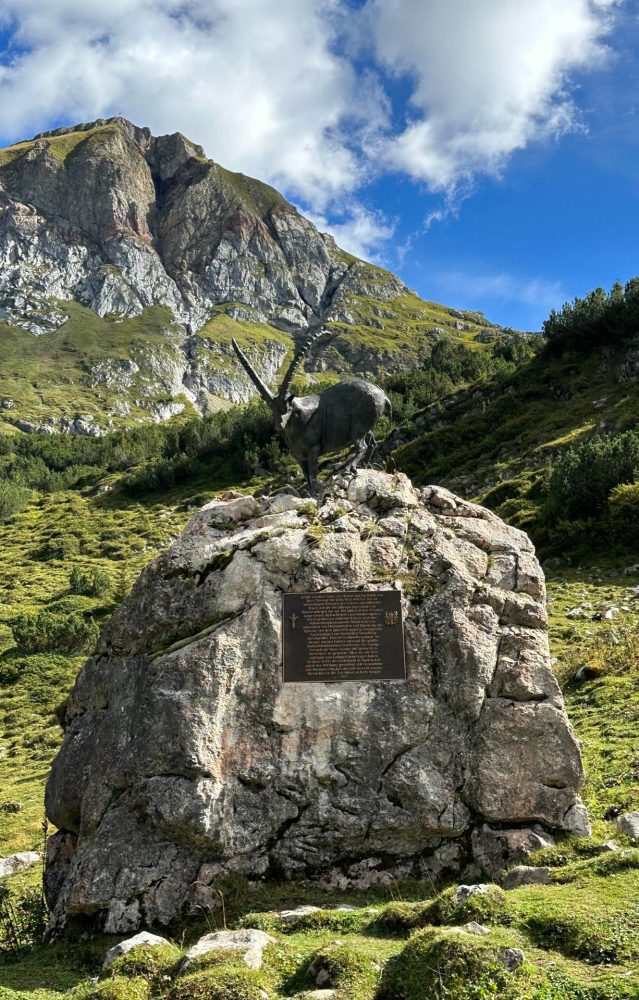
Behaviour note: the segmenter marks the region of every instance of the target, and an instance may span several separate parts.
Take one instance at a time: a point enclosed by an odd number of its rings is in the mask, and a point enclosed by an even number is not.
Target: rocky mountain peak
[[[119,116],[48,131],[0,151],[0,362],[8,363],[16,336],[21,339],[19,357],[41,355],[31,344],[34,334],[63,341],[64,362],[47,375],[47,385],[58,379],[77,388],[51,400],[29,381],[23,392],[0,378],[0,392],[10,400],[14,420],[23,417],[22,428],[99,427],[106,419],[128,419],[133,412],[170,415],[190,403],[204,413],[214,398],[245,402],[254,392],[229,347],[232,335],[241,340],[266,380],[273,377],[297,335],[323,324],[334,330],[333,345],[318,364],[371,376],[413,365],[428,342],[446,331],[433,323],[433,306],[420,300],[394,274],[348,255],[272,187],[207,159],[202,148],[179,133],[157,137]],[[480,333],[476,318],[466,324],[450,311],[435,307],[453,335],[461,328]],[[88,400],[94,419],[86,423],[86,409],[65,402],[74,397]],[[121,385],[123,358],[136,369],[126,386]],[[68,376],[69,351],[77,358],[75,374]],[[128,327],[129,339],[115,325],[139,319]],[[47,366],[55,352],[45,350]],[[118,384],[117,400],[108,391]]]

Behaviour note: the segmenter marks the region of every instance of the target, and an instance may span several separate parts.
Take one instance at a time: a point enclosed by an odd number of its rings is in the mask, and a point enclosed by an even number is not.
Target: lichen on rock
[[[581,761],[549,661],[543,576],[528,537],[490,512],[434,486],[417,491],[405,476],[364,470],[325,494],[318,507],[291,497],[215,501],[200,510],[174,544],[146,568],[100,638],[96,653],[82,668],[69,702],[66,737],[47,784],[47,814],[60,830],[51,840],[48,874],[54,930],[75,915],[97,914],[102,925],[119,932],[160,924],[199,907],[228,876],[306,878],[331,887],[378,884],[400,875],[422,877],[482,868],[490,874],[509,863],[509,829],[517,851],[528,824],[542,843],[545,831],[572,829],[583,775]],[[281,609],[283,592],[401,589],[408,675],[406,682],[281,683]]]

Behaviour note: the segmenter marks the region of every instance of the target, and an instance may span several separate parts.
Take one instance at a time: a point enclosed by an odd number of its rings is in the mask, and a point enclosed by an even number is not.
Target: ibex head
[[[297,350],[286,372],[276,395],[271,392],[254,369],[234,339],[232,341],[233,348],[240,362],[262,397],[270,407],[278,424],[283,428],[292,412],[302,409],[288,392],[294,376],[310,350],[328,330],[321,328],[308,336]]]

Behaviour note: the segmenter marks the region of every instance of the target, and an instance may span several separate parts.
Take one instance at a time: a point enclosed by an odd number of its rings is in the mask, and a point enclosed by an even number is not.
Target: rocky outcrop
[[[229,332],[240,338],[267,380],[273,379],[295,336],[327,324],[335,334],[330,352],[308,360],[312,368],[374,376],[413,367],[433,338],[457,333],[457,327],[478,332],[487,323],[480,314],[459,313],[465,323],[441,310],[443,327],[432,328],[433,305],[422,301],[393,274],[348,255],[266,183],[227,170],[205,156],[202,148],[179,134],[157,137],[119,117],[46,133],[0,151],[0,319],[24,335],[70,337],[78,368],[60,373],[64,384],[118,390],[100,394],[101,408],[118,425],[132,413],[129,424],[140,418],[167,419],[153,407],[164,392],[187,401],[203,414],[213,407],[212,398],[245,403],[255,391],[231,349]],[[57,432],[60,402],[54,394],[37,411],[21,408],[15,414],[30,430],[39,430],[51,414]],[[118,337],[117,324],[140,319],[128,337]],[[78,303],[106,321],[97,329],[94,316],[78,316]],[[85,326],[94,333],[83,364]],[[3,358],[0,322],[0,367]],[[73,399],[72,387],[63,396]]]
[[[549,661],[543,576],[528,537],[489,512],[434,486],[417,491],[405,476],[368,471],[333,487],[319,507],[291,496],[212,502],[198,512],[174,545],[146,568],[99,640],[97,651],[80,672],[68,704],[66,738],[49,777],[45,807],[59,830],[49,841],[48,875],[54,928],[61,928],[70,917],[94,915],[104,927],[120,932],[169,922],[179,914],[214,903],[218,888],[229,875],[304,877],[328,886],[367,885],[402,875],[437,876],[445,870],[466,872],[510,862],[509,833],[516,848],[543,843],[544,830],[588,831],[578,792],[583,777],[580,758]],[[281,683],[282,592],[391,589],[402,590],[408,679],[404,682]],[[531,823],[539,833],[521,833]]]
[[[66,322],[64,308],[53,303],[75,298],[100,315],[137,316],[149,305],[165,305],[190,333],[205,325],[214,306],[235,303],[235,317],[295,330],[330,319],[350,292],[388,300],[408,290],[394,275],[348,258],[332,241],[267,184],[229,171],[204,156],[203,149],[179,134],[157,137],[119,117],[41,135],[31,142],[18,144],[0,154],[0,316],[39,335]]]

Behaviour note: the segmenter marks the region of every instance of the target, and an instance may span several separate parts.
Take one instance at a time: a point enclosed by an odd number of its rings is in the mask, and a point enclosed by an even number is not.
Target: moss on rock
[[[519,947],[519,938],[509,932],[499,931],[486,936],[475,936],[459,928],[442,929],[427,928],[416,932],[399,955],[387,963],[376,1000],[424,1000],[428,998],[453,997],[457,1000],[486,1000],[497,995],[502,1000],[519,1000],[525,996],[519,988],[519,981],[524,975],[521,965],[510,969],[505,965],[504,950]]]
[[[170,993],[170,1000],[263,1000],[264,994],[259,979],[252,970],[228,964],[216,964],[184,976],[175,983]]]

